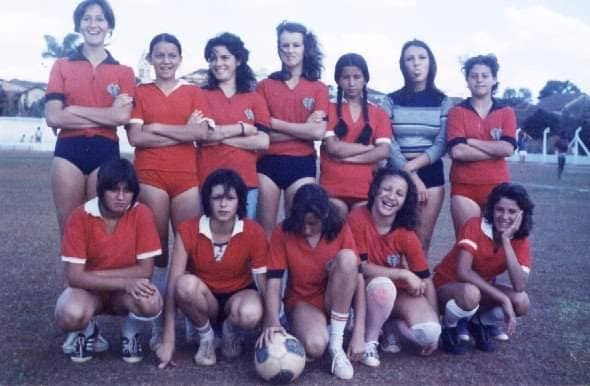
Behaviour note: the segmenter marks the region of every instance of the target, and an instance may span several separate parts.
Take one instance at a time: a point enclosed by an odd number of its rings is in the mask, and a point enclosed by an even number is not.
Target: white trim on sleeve
[[[88,259],[77,257],[62,256],[61,258],[62,262],[66,262],[76,264],[80,264],[84,265]]]
[[[141,260],[150,258],[162,254],[162,250],[161,249],[157,249],[157,250],[145,252],[137,255],[137,260]]]
[[[465,244],[471,247],[475,250],[477,251],[478,247],[476,243],[472,240],[468,239],[462,239],[457,243],[458,245]]]
[[[392,141],[391,138],[384,137],[380,137],[375,140],[375,144],[379,144],[383,143],[387,144],[391,144]]]
[[[137,124],[142,125],[144,124],[144,120],[140,118],[132,118],[129,120],[129,124]]]
[[[267,268],[266,266],[262,266],[264,267],[254,268],[252,269],[252,273],[255,274],[265,274],[267,272]]]

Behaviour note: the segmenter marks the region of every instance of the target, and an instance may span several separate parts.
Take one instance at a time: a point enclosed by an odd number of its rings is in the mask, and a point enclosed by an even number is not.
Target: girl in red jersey
[[[330,103],[328,126],[322,147],[320,167],[320,183],[326,190],[344,218],[351,207],[361,205],[366,202],[368,188],[375,168],[378,162],[388,157],[392,134],[390,122],[386,112],[379,107],[368,102],[367,82],[369,81],[369,73],[367,64],[363,57],[353,52],[340,57],[336,64],[334,78],[338,86],[336,103]]]
[[[96,195],[97,168],[105,161],[119,156],[119,148],[116,127],[127,123],[131,113],[135,83],[133,71],[130,67],[120,65],[105,48],[105,38],[110,36],[115,26],[115,17],[111,7],[106,0],[85,0],[78,5],[73,14],[75,31],[81,34],[84,40],[82,44],[66,58],[59,59],[53,64],[46,92],[45,113],[47,124],[59,133],[52,162],[51,179],[53,198],[56,209],[60,234],[63,235],[65,222],[72,210]]]
[[[216,364],[215,335],[221,333],[221,350],[225,358],[235,358],[241,354],[240,330],[254,330],[259,326],[263,313],[262,294],[265,288],[267,241],[262,227],[255,222],[246,218],[246,207],[247,187],[238,174],[232,170],[220,169],[208,175],[202,186],[202,204],[204,213],[201,217],[185,221],[178,226],[172,257],[165,303],[165,322],[162,343],[155,349],[162,368],[175,364],[172,360],[175,344],[175,315],[177,306],[193,322],[200,337],[199,347],[194,357],[196,365],[209,366]],[[256,291],[256,283],[261,292]]]
[[[327,86],[320,82],[323,55],[319,49],[315,35],[308,31],[306,27],[298,23],[282,22],[277,28],[277,46],[282,65],[281,70],[272,74],[258,85],[257,90],[266,100],[271,116],[270,147],[258,161],[257,166],[260,194],[257,217],[269,237],[277,222],[280,197],[284,191],[285,213],[289,211],[295,191],[302,185],[315,182],[317,171],[314,141],[323,139],[325,129],[329,100]]]
[[[490,338],[501,340],[509,340],[508,335],[513,333],[516,327],[516,317],[525,315],[529,308],[529,297],[525,291],[531,266],[531,251],[528,236],[532,228],[533,205],[526,191],[520,184],[502,183],[494,188],[490,194],[485,207],[484,216],[470,219],[464,224],[454,247],[435,269],[434,283],[437,288],[439,303],[444,309],[442,343],[446,351],[456,354],[464,354],[470,333],[475,341],[476,347],[485,351],[494,351],[494,346]],[[511,285],[496,284],[496,276],[507,272]],[[507,334],[502,326],[505,319],[507,326]]]
[[[289,275],[284,301],[288,323],[293,333],[303,344],[308,358],[320,358],[328,347],[332,360],[332,373],[339,379],[352,379],[354,371],[349,359],[361,360],[364,349],[365,294],[363,277],[358,271],[359,263],[353,238],[349,227],[341,218],[325,192],[318,184],[308,184],[301,187],[295,194],[289,215],[273,232],[270,243],[267,290],[265,298],[265,312],[264,331],[256,344],[261,345],[267,344],[275,333],[285,331],[279,322],[280,295],[284,271],[288,269]],[[355,312],[353,332],[347,355],[343,349],[343,334],[353,303]]]
[[[514,154],[516,125],[515,114],[511,108],[492,97],[498,86],[497,77],[499,66],[496,56],[489,54],[470,58],[464,63],[463,70],[471,96],[449,111],[448,120],[448,142],[449,154],[453,161],[450,174],[451,186],[451,212],[456,236],[467,219],[480,216],[488,194],[499,183],[509,181],[510,175],[505,158]]]
[[[365,335],[366,347],[363,363],[372,367],[379,367],[378,340],[381,329],[384,334],[383,351],[396,352],[400,350],[397,340],[397,335],[420,355],[430,355],[437,347],[441,329],[438,316],[436,295],[422,246],[415,231],[417,198],[416,189],[409,175],[403,171],[396,171],[391,168],[381,168],[377,172],[370,185],[367,205],[353,210],[347,220],[355,237],[355,241],[361,257],[364,276],[368,284],[366,288],[367,306],[366,331]]]
[[[253,90],[256,80],[253,72],[248,64],[249,51],[245,48],[244,44],[238,36],[226,32],[211,39],[207,42],[204,52],[205,58],[209,64],[208,84],[205,88],[205,94],[208,104],[207,116],[215,122],[216,129],[225,131],[227,137],[221,141],[211,142],[200,142],[198,152],[199,176],[202,181],[217,168],[234,169],[242,178],[248,187],[247,214],[250,219],[255,219],[258,194],[258,178],[256,172],[257,151],[267,149],[269,144],[269,136],[265,133],[270,125],[270,117],[266,103],[262,96]]]
[[[161,253],[160,245],[152,213],[148,207],[136,202],[140,188],[132,164],[124,159],[114,159],[100,166],[97,178],[97,196],[74,210],[66,223],[62,247],[62,257],[67,287],[58,298],[55,311],[56,324],[63,330],[70,332],[62,348],[65,354],[69,354],[74,362],[84,362],[90,360],[94,353],[108,350],[109,344],[100,333],[99,328],[93,318],[99,313],[125,314],[129,316],[123,324],[122,333],[122,357],[127,362],[134,363],[143,359],[139,336],[136,332],[138,322],[151,320],[161,312],[162,300],[156,287],[150,283],[155,257]]]

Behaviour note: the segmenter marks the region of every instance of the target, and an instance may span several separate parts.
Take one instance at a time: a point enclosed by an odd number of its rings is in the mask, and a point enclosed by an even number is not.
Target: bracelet
[[[241,136],[245,136],[245,128],[244,123],[240,121],[239,123],[241,128]]]

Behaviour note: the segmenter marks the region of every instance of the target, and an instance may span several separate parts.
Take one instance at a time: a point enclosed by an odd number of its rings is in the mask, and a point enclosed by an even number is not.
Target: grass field
[[[501,345],[495,353],[471,352],[459,358],[438,351],[430,358],[418,358],[405,353],[382,356],[382,366],[375,370],[357,364],[353,384],[415,384],[524,385],[590,384],[590,167],[568,165],[561,181],[556,178],[556,164],[512,163],[513,180],[526,186],[536,205],[533,234],[533,266],[528,288],[532,302],[531,314],[520,320],[516,334],[509,343]],[[118,331],[120,319],[101,317],[104,334],[113,343],[111,351],[98,355],[87,364],[75,365],[60,350],[64,335],[53,325],[53,310],[56,298],[63,288],[58,246],[58,231],[49,187],[50,153],[0,151],[0,257],[3,268],[0,272],[0,300],[3,307],[0,313],[0,385],[43,384],[258,384],[252,361],[252,348],[247,349],[242,359],[231,362],[222,359],[212,368],[197,368],[192,362],[193,348],[180,340],[176,355],[178,367],[170,370],[156,370],[152,354],[138,365],[125,364],[119,357]],[[437,263],[452,245],[453,234],[447,200],[436,228],[430,258],[432,264]],[[296,384],[331,384],[337,382],[329,373],[328,357],[308,365]]]

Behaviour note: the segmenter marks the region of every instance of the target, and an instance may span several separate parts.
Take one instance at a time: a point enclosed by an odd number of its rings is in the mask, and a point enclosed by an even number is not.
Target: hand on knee
[[[146,317],[150,317],[159,315],[162,311],[163,303],[162,298],[157,290],[152,296],[136,299],[135,304],[135,313],[139,316]]]

